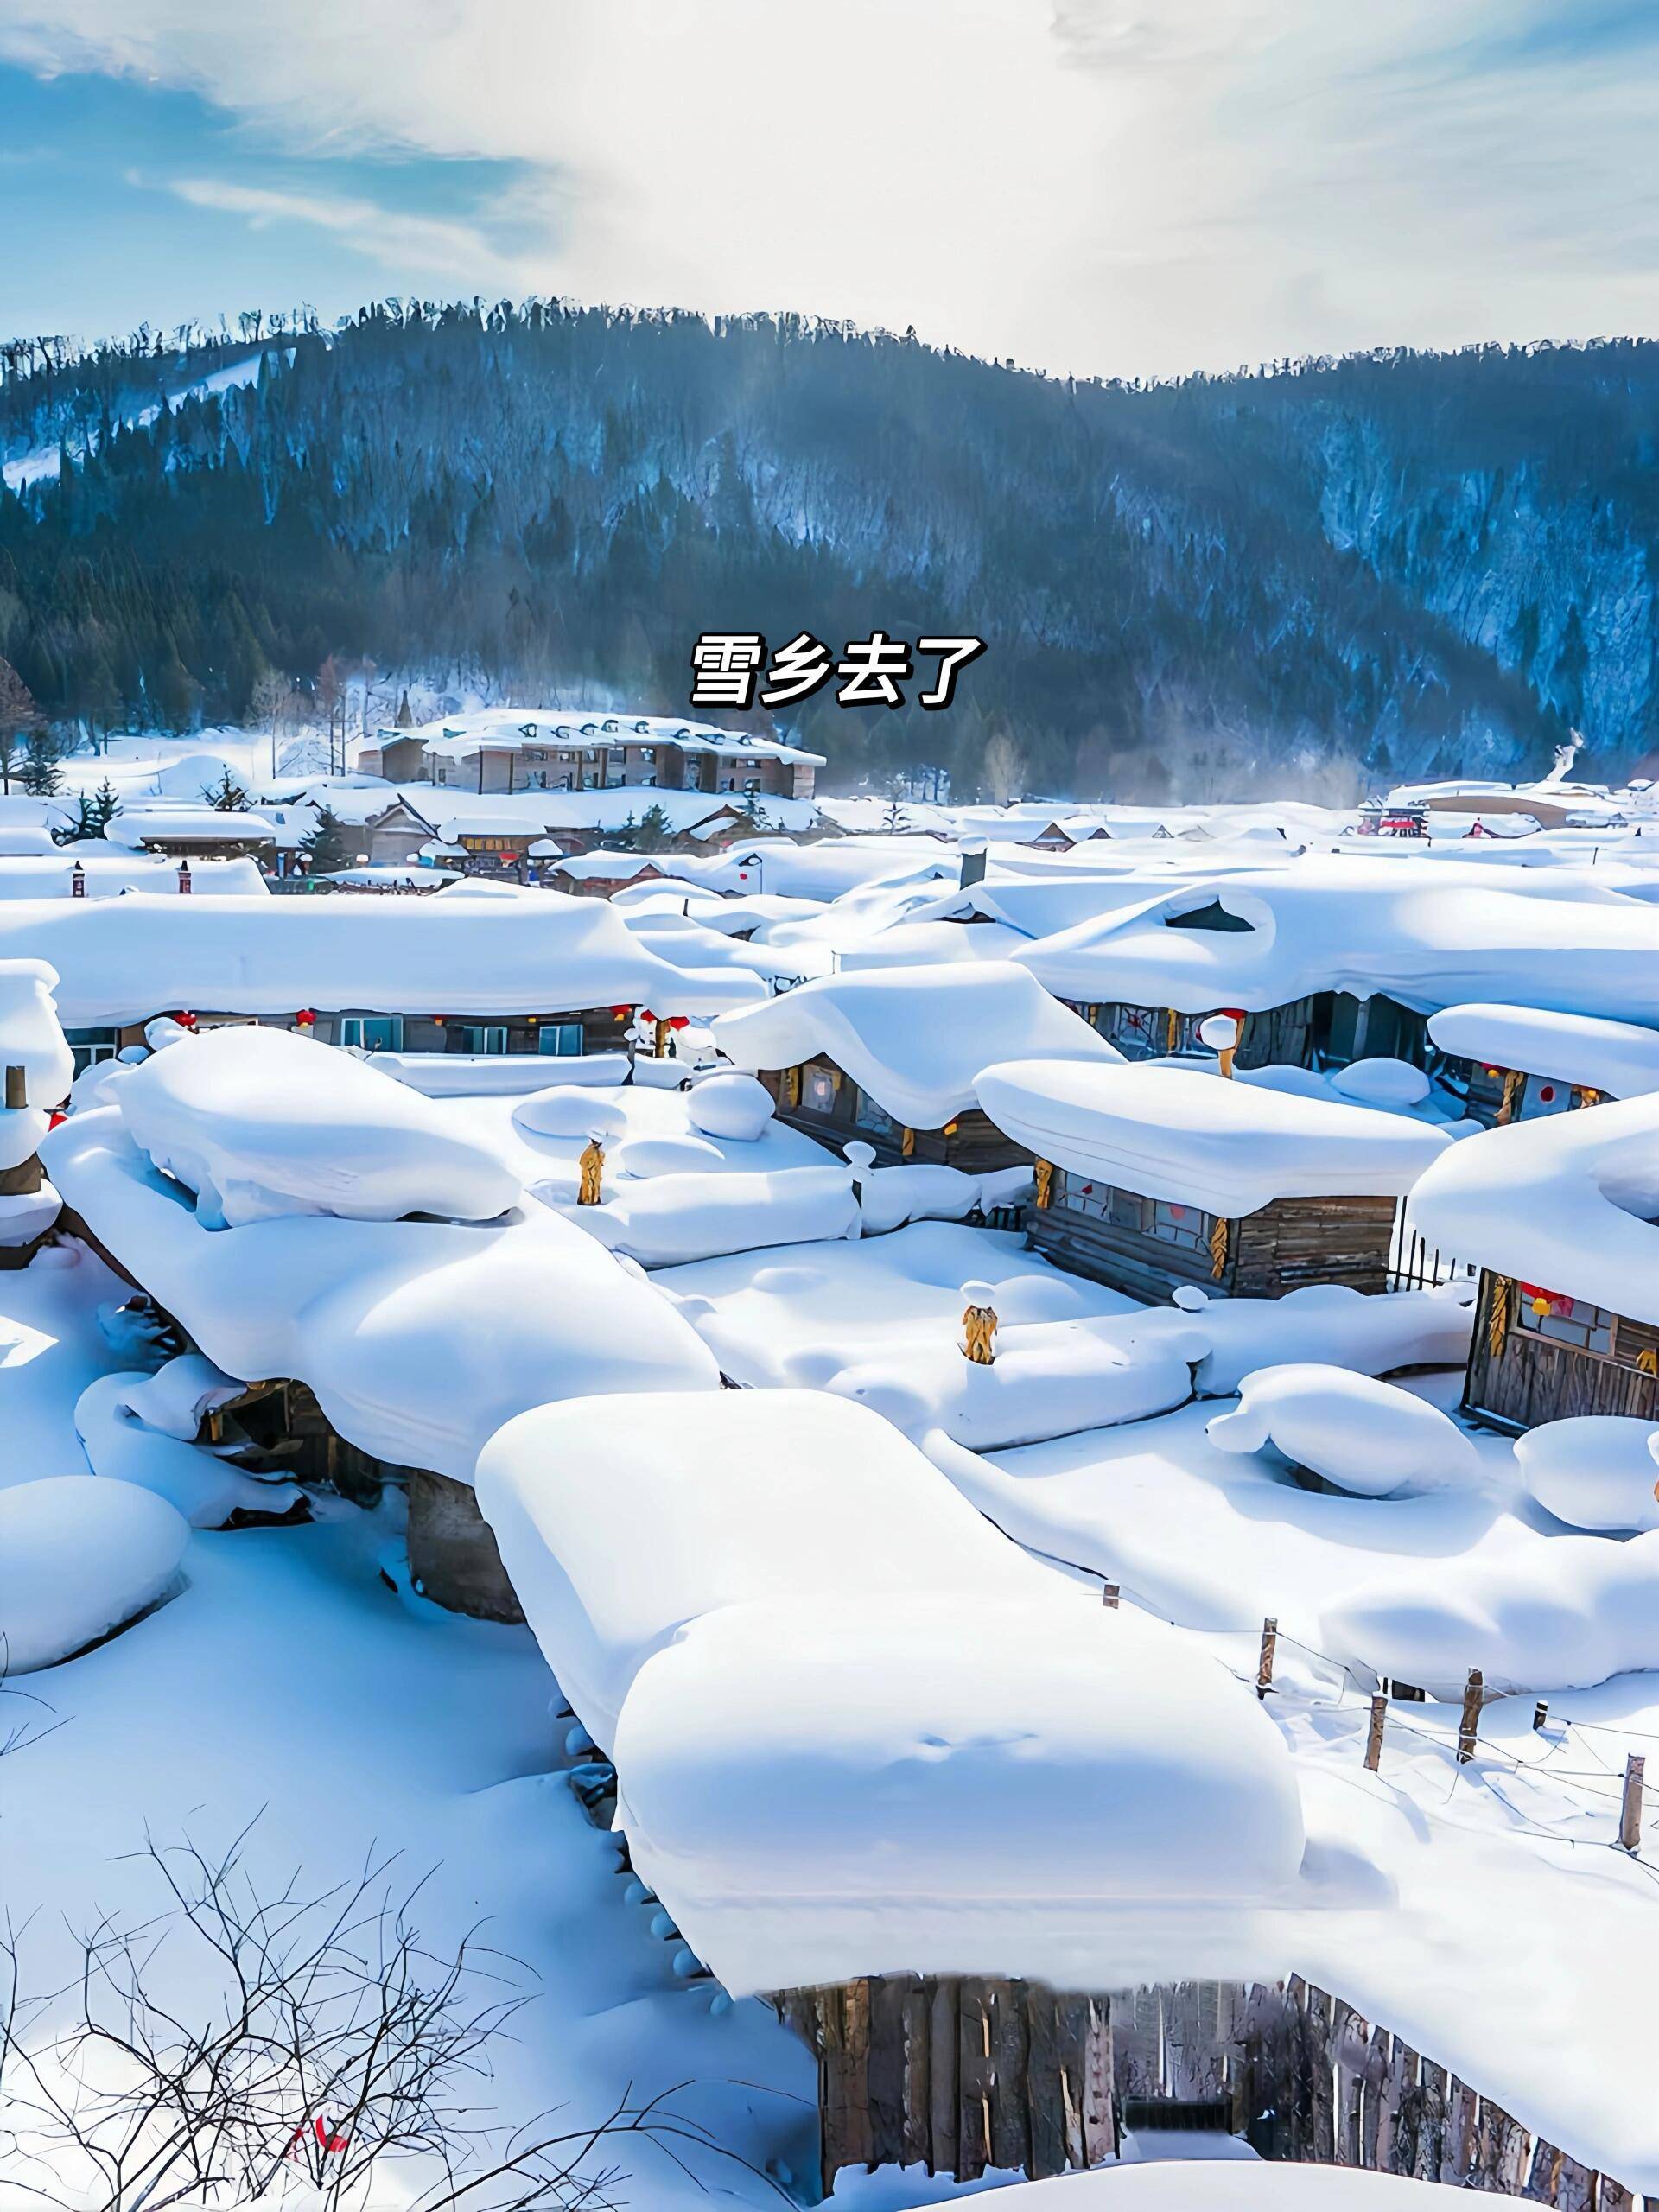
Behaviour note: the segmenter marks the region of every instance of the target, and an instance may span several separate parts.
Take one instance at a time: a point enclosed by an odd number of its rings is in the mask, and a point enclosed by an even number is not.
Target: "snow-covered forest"
[[[305,316],[92,349],[15,346],[0,390],[0,645],[44,714],[96,728],[240,720],[270,678],[309,683],[330,655],[418,671],[463,667],[530,701],[584,684],[648,710],[684,706],[691,641],[712,627],[823,637],[982,633],[990,641],[950,715],[836,709],[825,693],[791,720],[842,783],[925,764],[973,788],[998,734],[1017,745],[1033,786],[1094,797],[1212,797],[1326,769],[1335,798],[1391,773],[1542,766],[1572,727],[1610,760],[1638,761],[1659,728],[1659,608],[1648,566],[1656,520],[1659,350],[1646,343],[1363,356],[1142,387],[1041,376],[837,324],[536,306],[489,310],[391,301],[324,333]]]

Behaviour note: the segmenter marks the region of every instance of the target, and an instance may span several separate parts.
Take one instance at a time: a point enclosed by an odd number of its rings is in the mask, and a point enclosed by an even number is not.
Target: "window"
[[[801,1099],[802,1110],[827,1116],[834,1112],[840,1078],[835,1071],[820,1065],[810,1065],[804,1071]]]
[[[1105,1032],[1109,1040],[1129,1058],[1141,1058],[1161,1054],[1165,1052],[1166,1020],[1163,1010],[1122,1003],[1104,1009]]]
[[[538,1031],[538,1051],[543,1055],[579,1056],[583,1049],[582,1027],[580,1022],[543,1022]]]
[[[343,1046],[353,1046],[370,1051],[401,1052],[404,1047],[404,1021],[402,1016],[358,1016],[340,1018],[336,1041]]]
[[[1572,1085],[1554,1079],[1529,1074],[1525,1080],[1518,1109],[1514,1117],[1517,1120],[1540,1118],[1571,1109],[1575,1092]]]
[[[647,763],[654,762],[656,756],[655,748],[649,747],[639,748],[639,757],[642,761]]]
[[[1155,1199],[1062,1169],[1058,1174],[1058,1202],[1090,1219],[1192,1252],[1207,1253],[1214,1221],[1205,1211],[1185,1204]]]
[[[118,1036],[113,1028],[67,1028],[64,1035],[73,1052],[74,1070],[77,1077],[88,1067],[116,1057],[118,1048]]]
[[[855,1088],[854,1093],[854,1114],[856,1125],[861,1130],[881,1136],[897,1135],[898,1126],[891,1116],[873,1096],[861,1088]]]
[[[1602,1357],[1613,1357],[1614,1314],[1605,1309],[1532,1284],[1517,1282],[1515,1287],[1514,1325],[1519,1332]]]

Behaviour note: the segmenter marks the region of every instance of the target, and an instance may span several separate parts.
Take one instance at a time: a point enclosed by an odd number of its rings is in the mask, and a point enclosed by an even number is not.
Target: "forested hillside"
[[[491,311],[379,306],[337,332],[245,323],[238,339],[181,347],[145,338],[81,359],[28,345],[7,349],[0,389],[0,454],[16,488],[0,494],[0,645],[47,715],[104,726],[240,718],[270,673],[307,681],[330,654],[442,677],[485,674],[526,701],[582,691],[664,711],[686,704],[691,642],[704,629],[760,630],[769,637],[979,632],[990,641],[947,715],[839,709],[822,692],[791,726],[833,759],[830,782],[931,762],[975,785],[990,734],[1008,733],[1036,789],[1206,795],[1249,784],[1541,766],[1573,725],[1601,768],[1630,765],[1656,742],[1655,543],[1659,542],[1659,346],[1364,358],[1143,389],[1048,378],[836,326],[535,307]],[[219,372],[227,388],[173,399]],[[263,352],[251,382],[228,373]]]

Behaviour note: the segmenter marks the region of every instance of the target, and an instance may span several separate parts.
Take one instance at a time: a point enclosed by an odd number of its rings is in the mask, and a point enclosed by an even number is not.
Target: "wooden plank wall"
[[[994,1979],[881,1975],[826,1987],[788,1991],[771,2001],[819,2059],[822,2183],[826,2196],[843,2167],[924,2164],[929,2171],[972,2181],[989,2168],[1021,2171],[1039,2179],[1109,2162],[1117,2145],[1110,2007],[1104,1998],[1058,1994],[1038,1983]]]
[[[1255,1986],[1243,1995],[1243,2054],[1235,2111],[1256,2147],[1270,2158],[1363,2168],[1467,2189],[1516,2196],[1567,2212],[1634,2212],[1643,2201],[1611,2177],[1589,2170],[1444,2067],[1324,1991],[1294,1976],[1286,1986]]]
[[[1043,2177],[1103,2164],[1115,2155],[1123,2107],[1143,2101],[1230,2104],[1232,2125],[1267,2158],[1354,2167],[1522,2198],[1566,2212],[1643,2212],[1643,2201],[1612,2177],[1587,2168],[1433,2059],[1300,1976],[1274,1986],[1182,1982],[1109,1996],[1071,1997],[1023,1981],[891,1976],[781,1993],[770,2001],[818,2056],[823,2188],[828,2196],[842,2168],[917,2164],[969,2181],[993,2166]]]
[[[1463,1402],[1465,1412],[1506,1427],[1527,1428],[1560,1419],[1583,1414],[1620,1414],[1659,1421],[1659,1379],[1618,1360],[1595,1357],[1509,1328],[1496,1356],[1488,1342],[1495,1277],[1482,1270]],[[1647,1341],[1649,1332],[1630,1326],[1626,1341]]]

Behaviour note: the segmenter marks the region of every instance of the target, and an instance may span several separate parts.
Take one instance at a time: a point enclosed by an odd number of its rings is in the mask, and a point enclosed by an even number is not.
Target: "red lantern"
[[[654,1022],[657,1018],[650,1008],[641,1008],[640,1013],[641,1019],[647,1023]]]
[[[668,1027],[674,1031],[683,1031],[690,1026],[688,1016],[669,1017]]]
[[[620,1021],[626,1020],[630,1015],[632,1009],[626,1006],[613,1006],[610,1009],[612,1019]]]
[[[309,1009],[300,1009],[296,1015],[296,1024],[298,1027],[308,1028],[315,1025],[316,1019],[315,1012]]]
[[[197,1027],[197,1018],[193,1012],[181,1011],[175,1014],[173,1018],[177,1025],[188,1030],[194,1030]]]
[[[1546,1084],[1541,1087],[1539,1094],[1540,1103],[1550,1103],[1554,1102],[1556,1095],[1554,1086],[1551,1084]]]

